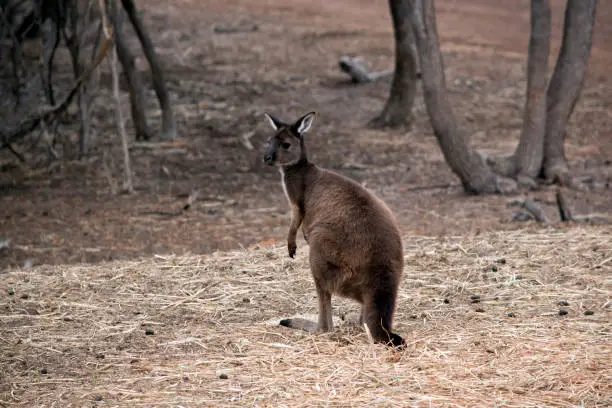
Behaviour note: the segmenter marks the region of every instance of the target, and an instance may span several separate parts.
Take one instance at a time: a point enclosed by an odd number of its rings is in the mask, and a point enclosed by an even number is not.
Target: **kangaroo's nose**
[[[271,154],[268,154],[264,155],[264,163],[268,164],[269,165],[273,164],[273,155]]]

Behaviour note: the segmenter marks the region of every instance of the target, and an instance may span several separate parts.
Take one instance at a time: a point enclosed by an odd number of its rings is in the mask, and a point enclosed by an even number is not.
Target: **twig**
[[[16,156],[18,160],[22,163],[25,163],[25,158],[22,154],[15,150],[11,144],[7,144],[6,148],[14,155]]]
[[[182,210],[179,211],[172,212],[168,211],[147,211],[139,212],[138,215],[155,215],[166,216],[171,217],[184,215]]]

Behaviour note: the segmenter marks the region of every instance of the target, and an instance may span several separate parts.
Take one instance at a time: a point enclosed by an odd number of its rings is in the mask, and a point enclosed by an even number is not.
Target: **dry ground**
[[[406,338],[409,347],[401,354],[371,343],[362,329],[341,322],[341,317],[359,310],[354,303],[334,298],[334,317],[341,325],[329,334],[312,335],[278,326],[278,319],[298,314],[309,316],[316,314],[315,290],[308,271],[307,248],[299,248],[297,260],[290,260],[283,249],[256,249],[187,257],[172,256],[88,266],[44,266],[29,270],[18,270],[1,275],[0,320],[0,405],[20,407],[197,407],[253,406],[264,407],[362,406],[467,407],[609,407],[612,403],[611,311],[612,233],[609,229],[572,227],[564,230],[517,231],[466,237],[406,237],[406,273],[399,297],[395,328]]]
[[[415,107],[416,122],[410,130],[382,131],[367,129],[366,123],[383,108],[390,80],[358,87],[348,83],[336,64],[341,55],[358,55],[375,70],[393,67],[392,35],[386,1],[251,0],[215,2],[149,0],[140,2],[165,68],[171,95],[175,103],[181,139],[175,146],[152,147],[132,146],[137,193],[131,196],[112,196],[110,186],[121,182],[120,154],[115,150],[105,159],[103,151],[119,145],[113,123],[107,65],[102,67],[102,94],[94,111],[97,148],[88,160],[62,162],[46,173],[31,177],[15,170],[0,172],[0,240],[10,238],[10,248],[0,252],[0,269],[29,264],[94,262],[156,254],[206,253],[284,238],[289,219],[277,172],[261,164],[261,145],[270,133],[261,113],[266,110],[288,119],[313,109],[319,112],[309,142],[313,160],[365,183],[390,204],[406,234],[436,235],[522,228],[523,224],[510,221],[516,210],[506,204],[522,197],[467,197],[444,161],[432,133],[420,94]],[[528,1],[438,0],[439,23],[451,97],[460,121],[477,147],[488,154],[502,155],[512,152],[520,133],[525,81],[525,59],[529,20]],[[612,81],[608,73],[612,58],[612,2],[600,2],[589,76],[568,130],[567,150],[571,166],[593,189],[587,194],[569,191],[567,195],[575,213],[610,213],[612,169]],[[539,201],[552,220],[557,219],[553,191],[545,189],[529,196]],[[558,46],[564,1],[554,0],[554,60]],[[64,52],[58,53],[58,83],[68,85],[70,69]],[[216,34],[215,27],[258,26],[256,31]],[[188,195],[197,188],[200,198],[189,211],[180,213]],[[152,91],[149,115],[158,127],[159,113]],[[0,169],[15,160],[4,150],[0,154]],[[75,137],[77,128],[66,125],[61,128],[66,137]],[[243,139],[248,137],[254,148],[246,149]],[[141,57],[137,62],[144,73],[147,66]]]

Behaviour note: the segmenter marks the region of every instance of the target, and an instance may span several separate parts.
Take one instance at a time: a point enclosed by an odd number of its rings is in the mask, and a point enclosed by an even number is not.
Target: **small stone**
[[[514,313],[509,313],[508,312],[507,317],[514,318],[516,317],[516,314]]]
[[[499,259],[494,262],[501,264],[506,264],[506,260],[505,258],[501,258]]]
[[[229,378],[227,374],[223,373],[224,374],[220,374],[219,377],[221,379],[227,379]]]
[[[245,303],[250,303],[250,299],[245,297],[245,298],[242,299],[242,302]]]
[[[105,355],[101,353],[96,354],[96,359],[104,359],[105,357]]]
[[[29,297],[29,295],[27,294],[23,294],[19,297],[22,299],[28,299]]]
[[[569,306],[569,302],[568,302],[564,300],[560,301],[558,303],[559,306]]]
[[[594,315],[594,311],[589,310],[585,310],[587,311],[584,311],[584,315],[591,316],[589,315]]]
[[[568,313],[568,311],[564,310],[559,310],[558,314],[562,316],[567,315]]]
[[[478,295],[473,295],[469,298],[472,300],[479,300],[480,298],[480,296]]]
[[[94,400],[98,402],[103,401],[104,397],[103,399],[103,396],[99,395],[96,395],[94,398]]]
[[[44,375],[48,374],[48,373],[47,369],[44,368],[40,370],[40,373]]]
[[[155,334],[154,330],[150,329],[146,329],[145,331],[145,335],[153,335]]]
[[[443,300],[443,303],[448,304],[450,303],[450,300],[446,298]]]
[[[498,271],[498,267],[494,265],[491,267],[491,271],[493,272],[497,272]]]
[[[477,308],[476,310],[475,308],[475,312],[480,313],[484,313],[485,311],[485,310],[481,308]]]

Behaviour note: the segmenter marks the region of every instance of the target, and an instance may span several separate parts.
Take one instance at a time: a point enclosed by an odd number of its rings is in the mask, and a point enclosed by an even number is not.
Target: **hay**
[[[87,266],[50,266],[1,274],[3,292],[0,298],[0,405],[73,407],[78,406],[250,406],[299,407],[324,406],[449,406],[479,407],[606,406],[612,405],[610,323],[612,232],[606,228],[572,227],[565,230],[515,231],[468,237],[412,237],[406,239],[406,273],[399,301],[395,328],[410,344],[401,355],[369,341],[363,328],[344,324],[328,334],[312,335],[276,326],[281,317],[316,314],[315,290],[307,268],[306,246],[299,247],[297,261],[289,260],[284,247],[249,250],[198,257],[157,257],[147,260]],[[334,299],[334,317],[359,310],[353,302]]]

